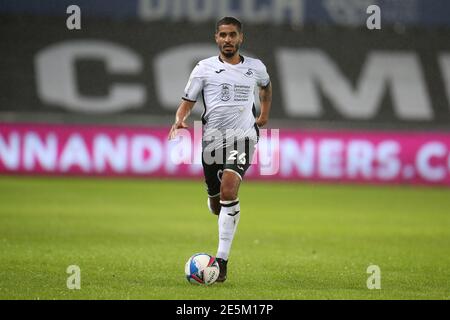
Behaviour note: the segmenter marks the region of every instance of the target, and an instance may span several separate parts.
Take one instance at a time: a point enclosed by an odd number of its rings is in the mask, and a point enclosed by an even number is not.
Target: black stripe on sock
[[[222,203],[221,201],[221,206],[224,207],[231,207],[236,205],[240,202],[238,201],[233,202],[228,204],[222,204]]]
[[[228,213],[229,216],[234,216],[238,214],[239,213],[241,212],[239,211],[237,211],[233,214]]]

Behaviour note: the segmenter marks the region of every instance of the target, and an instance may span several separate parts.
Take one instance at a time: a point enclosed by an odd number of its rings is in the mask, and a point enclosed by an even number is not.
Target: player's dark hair
[[[236,26],[240,34],[243,30],[243,26],[241,22],[237,19],[233,17],[225,17],[221,19],[216,23],[216,34],[218,31],[220,26],[223,25],[231,25],[229,24]]]

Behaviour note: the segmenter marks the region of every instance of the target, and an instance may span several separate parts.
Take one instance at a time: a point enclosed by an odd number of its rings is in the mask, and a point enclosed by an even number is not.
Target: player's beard
[[[239,43],[233,46],[233,48],[235,50],[229,51],[225,51],[225,46],[222,46],[221,51],[222,54],[227,58],[231,58],[238,53],[240,47]]]

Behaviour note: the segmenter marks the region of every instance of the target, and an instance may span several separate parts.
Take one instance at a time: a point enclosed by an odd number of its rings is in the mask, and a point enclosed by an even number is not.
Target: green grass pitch
[[[4,177],[0,178],[0,299],[295,299],[450,299],[450,193],[449,189],[402,186],[378,186],[244,182],[240,189],[241,218],[230,256],[228,281],[203,288],[189,284],[184,277],[184,265],[190,255],[199,252],[217,253],[217,218],[207,211],[205,189],[202,181],[149,180],[145,179],[55,178]],[[78,265],[81,270],[81,290],[68,290],[66,283],[69,275],[66,270],[69,265]],[[376,264],[381,269],[381,289],[368,290],[367,284],[367,267]]]

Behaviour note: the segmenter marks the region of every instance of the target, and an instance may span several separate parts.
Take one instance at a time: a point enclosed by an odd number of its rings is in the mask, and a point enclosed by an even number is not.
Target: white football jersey
[[[203,129],[203,136],[204,140],[211,132],[219,130],[225,139],[229,134],[228,129],[232,129],[235,137],[240,138],[248,137],[257,141],[257,128],[255,124],[256,111],[254,104],[254,94],[256,86],[265,87],[271,82],[265,66],[259,59],[241,56],[241,62],[235,65],[225,62],[218,56],[214,56],[209,58],[202,60],[196,65],[191,74],[185,89],[183,99],[196,102],[201,92],[203,98],[204,110],[202,115]]]

